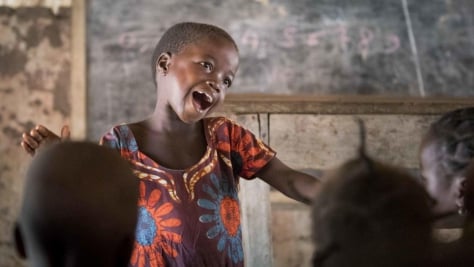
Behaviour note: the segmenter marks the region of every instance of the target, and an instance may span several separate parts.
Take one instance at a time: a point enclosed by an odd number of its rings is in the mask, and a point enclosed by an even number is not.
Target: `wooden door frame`
[[[82,140],[86,138],[87,132],[87,88],[86,47],[86,0],[72,0],[71,33],[71,74],[70,87],[71,93],[70,97],[71,109],[71,118],[70,125],[72,138]]]

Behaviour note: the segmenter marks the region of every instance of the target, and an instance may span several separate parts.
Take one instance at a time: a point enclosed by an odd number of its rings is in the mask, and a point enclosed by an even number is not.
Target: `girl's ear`
[[[21,258],[25,259],[27,258],[24,241],[22,235],[20,226],[18,222],[16,222],[14,228],[14,239],[15,247],[17,252]]]
[[[165,75],[167,74],[171,61],[172,56],[170,52],[161,53],[157,60],[156,65],[157,63],[157,70],[160,74]]]

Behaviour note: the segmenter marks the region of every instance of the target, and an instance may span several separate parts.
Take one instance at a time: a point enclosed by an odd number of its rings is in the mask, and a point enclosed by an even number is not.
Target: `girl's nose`
[[[219,85],[220,84],[212,80],[208,80],[210,81],[207,81],[207,84],[214,90],[218,93],[220,93],[222,89],[221,88]]]

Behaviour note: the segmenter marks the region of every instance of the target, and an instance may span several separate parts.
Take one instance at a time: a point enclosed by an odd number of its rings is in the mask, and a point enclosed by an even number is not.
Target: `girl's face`
[[[449,177],[440,166],[439,161],[439,157],[436,144],[432,142],[427,142],[422,145],[420,153],[421,172],[425,186],[430,195],[436,200],[435,212],[439,213],[457,211],[462,204],[460,200],[460,193],[461,184],[457,182],[461,180],[456,177]]]
[[[165,62],[159,62],[160,67],[167,66],[166,74],[160,81],[158,93],[158,98],[166,99],[166,103],[183,122],[189,123],[198,121],[216,109],[223,101],[227,91],[232,84],[239,65],[238,53],[232,43],[227,39],[220,37],[207,37],[184,47],[179,53],[171,55]]]

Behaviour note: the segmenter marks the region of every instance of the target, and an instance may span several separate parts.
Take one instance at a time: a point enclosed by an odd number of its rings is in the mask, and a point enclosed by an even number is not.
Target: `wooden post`
[[[245,261],[245,266],[256,267],[269,267],[273,266],[273,256],[271,230],[270,226],[271,220],[271,208],[269,196],[270,189],[269,185],[259,179],[248,181],[241,179],[240,185],[241,187],[240,194],[242,218],[242,224]],[[257,123],[252,123],[256,129],[249,128],[253,133],[257,134],[265,143],[269,144],[268,123],[268,114],[257,114]],[[251,125],[244,125],[247,127]]]
[[[72,139],[85,139],[87,134],[86,121],[87,121],[86,106],[87,101],[86,96],[86,37],[86,7],[85,0],[73,0],[72,7],[71,29],[72,27],[71,45],[71,120],[70,124]]]

